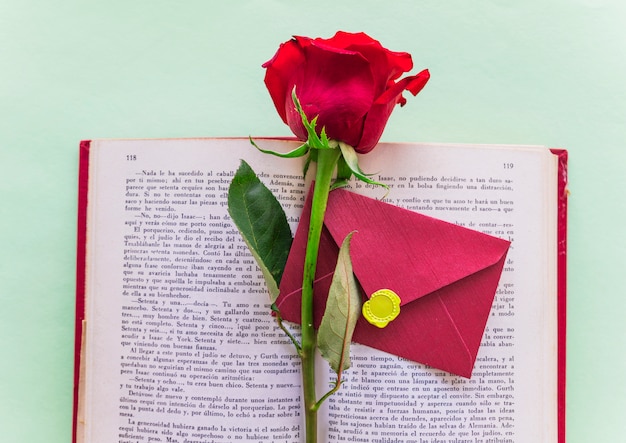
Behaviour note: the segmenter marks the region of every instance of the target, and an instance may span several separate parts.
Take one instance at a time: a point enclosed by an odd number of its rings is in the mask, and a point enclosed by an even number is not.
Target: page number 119
[[[513,169],[514,167],[514,163],[512,162],[506,162],[504,163],[503,164],[503,169]]]

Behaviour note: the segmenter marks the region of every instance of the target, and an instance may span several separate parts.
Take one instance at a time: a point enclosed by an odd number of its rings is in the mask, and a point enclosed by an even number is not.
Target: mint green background
[[[469,1],[465,0],[341,1],[260,0],[220,2],[202,1],[71,1],[1,0],[0,15],[0,442],[63,443],[70,441],[71,429],[77,158],[79,140],[89,138],[290,135],[276,114],[263,85],[261,66],[291,34],[329,37],[338,29],[367,32],[394,50],[412,52],[417,70],[428,66],[433,78],[423,93],[393,115],[383,140],[538,144],[567,147],[570,152],[568,390],[567,405],[569,442],[622,442],[626,433],[626,383],[624,311],[625,241],[624,167],[626,163],[626,3],[621,0],[581,0]]]

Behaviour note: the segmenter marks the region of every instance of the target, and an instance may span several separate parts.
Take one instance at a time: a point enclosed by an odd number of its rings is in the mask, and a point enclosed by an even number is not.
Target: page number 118
[[[130,154],[126,155],[126,160],[129,161],[136,161],[137,159],[137,158],[136,154]]]

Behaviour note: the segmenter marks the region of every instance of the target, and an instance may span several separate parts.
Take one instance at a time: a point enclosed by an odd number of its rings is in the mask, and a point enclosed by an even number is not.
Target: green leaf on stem
[[[243,160],[230,185],[228,193],[228,210],[230,215],[259,266],[265,279],[270,295],[271,301],[275,302],[279,292],[278,287],[292,242],[292,234],[284,210],[272,193],[257,177],[254,170]]]
[[[337,373],[339,383],[342,371],[350,367],[350,358],[349,354],[352,335],[361,311],[361,298],[355,277],[353,273],[349,250],[349,245],[353,233],[350,233],[344,240],[340,249],[337,263],[330,289],[325,312],[318,330],[318,346],[321,354],[329,363],[332,369]]]

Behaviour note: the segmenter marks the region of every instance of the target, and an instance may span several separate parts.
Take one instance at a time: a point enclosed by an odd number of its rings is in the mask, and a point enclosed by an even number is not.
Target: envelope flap
[[[380,289],[391,289],[399,295],[404,305],[425,295],[469,276],[497,263],[506,253],[510,242],[430,217],[348,191],[339,189],[330,193],[325,221],[325,226],[336,244],[340,244],[348,233],[357,230],[351,241],[351,256],[354,271],[359,282],[368,296]]]

